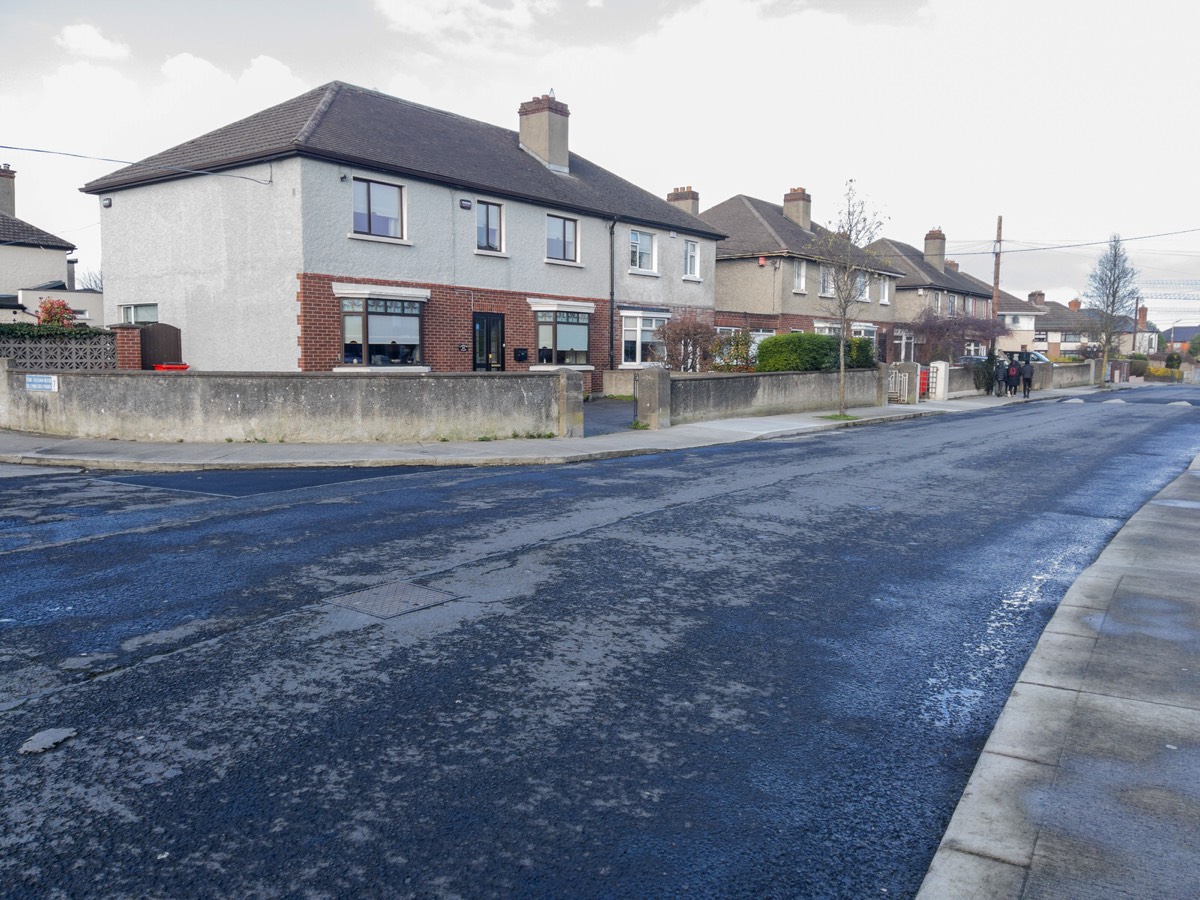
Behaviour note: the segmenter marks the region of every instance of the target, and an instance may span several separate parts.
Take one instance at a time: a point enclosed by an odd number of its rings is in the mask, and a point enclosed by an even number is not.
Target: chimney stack
[[[1077,298],[1073,299],[1067,304],[1069,309],[1073,311],[1079,311],[1082,305],[1080,300]]]
[[[811,197],[803,187],[794,187],[784,195],[783,210],[785,216],[805,230],[811,230]]]
[[[667,196],[667,202],[694,216],[699,214],[699,193],[693,190],[690,184],[685,187],[675,187]]]
[[[551,170],[563,173],[569,173],[568,119],[569,113],[567,105],[556,100],[552,92],[522,103],[519,108],[519,138],[521,148],[533,155]]]
[[[944,234],[939,227],[930,230],[925,236],[924,257],[925,262],[931,265],[940,272],[945,272],[945,249],[946,239]]]
[[[15,218],[15,180],[16,170],[11,169],[8,163],[4,163],[0,168],[0,212]]]
[[[1033,291],[1028,296],[1028,301],[1036,306],[1041,307],[1045,307],[1045,295],[1043,291]]]
[[[1139,329],[1145,330],[1148,326],[1148,309],[1144,306],[1140,306],[1137,311],[1137,321]]]
[[[959,265],[956,261],[952,260],[945,260],[945,269],[956,273],[960,271]]]
[[[67,265],[66,289],[73,292],[76,288],[76,276],[75,278],[77,259],[72,258],[66,259]]]

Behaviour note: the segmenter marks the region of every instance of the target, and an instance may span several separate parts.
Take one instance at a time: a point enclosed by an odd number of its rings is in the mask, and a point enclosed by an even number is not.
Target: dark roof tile
[[[572,152],[568,174],[556,173],[521,148],[517,132],[344,83],[334,82],[164,151],[84,185],[83,192],[99,193],[261,161],[296,155],[317,157],[399,175],[547,205],[555,208],[677,230],[713,238],[723,236],[693,216]]]
[[[52,250],[74,251],[74,245],[52,234],[27,223],[15,217],[0,212],[0,244],[7,245],[26,246]]]

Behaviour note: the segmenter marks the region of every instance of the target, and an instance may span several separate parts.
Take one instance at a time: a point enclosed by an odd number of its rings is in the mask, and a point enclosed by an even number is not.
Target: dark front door
[[[494,313],[475,313],[473,317],[474,335],[474,369],[486,371],[504,371],[504,345],[503,328],[504,318],[502,314]]]

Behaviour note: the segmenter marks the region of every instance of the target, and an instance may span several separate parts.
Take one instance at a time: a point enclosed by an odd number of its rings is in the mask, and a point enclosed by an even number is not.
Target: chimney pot
[[[0,212],[15,217],[15,180],[16,170],[11,169],[8,163],[4,163],[0,169]]]
[[[1071,300],[1068,304],[1068,308],[1073,311],[1079,311],[1082,305],[1080,300],[1077,298]]]

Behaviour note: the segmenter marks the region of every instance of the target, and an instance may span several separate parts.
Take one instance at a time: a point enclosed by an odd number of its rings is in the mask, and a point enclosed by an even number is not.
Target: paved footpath
[[[920,900],[981,900],[995,898],[1200,898],[1200,599],[1200,468],[1200,459],[1132,517],[1068,592],[1032,654],[980,758],[920,891]],[[989,396],[945,402],[851,410],[855,422],[833,422],[822,413],[746,418],[574,439],[416,444],[163,444],[60,438],[0,431],[0,463],[21,463],[21,472],[54,471],[45,467],[159,471],[216,468],[417,465],[503,465],[565,463],[778,437],[926,415],[973,411],[1023,401]],[[1033,400],[1065,399],[1093,389],[1041,392]],[[0,476],[19,468],[0,465]]]

